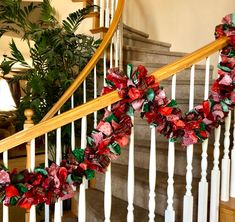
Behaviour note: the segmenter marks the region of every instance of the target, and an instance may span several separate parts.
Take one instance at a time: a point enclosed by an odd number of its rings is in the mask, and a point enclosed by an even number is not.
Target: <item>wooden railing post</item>
[[[28,141],[26,144],[26,169],[27,167],[28,171],[33,171],[34,169],[35,161],[35,156],[32,156],[32,151],[34,150],[31,150],[31,141]],[[26,109],[24,112],[26,119],[24,123],[24,130],[26,130],[34,126],[34,121],[33,123],[32,117],[34,113],[33,110],[29,109]],[[31,209],[26,211],[25,218],[25,222],[29,222],[36,221],[35,207],[36,206],[32,206]],[[35,217],[35,219],[32,220],[33,217]],[[30,216],[31,212],[33,215]]]
[[[34,126],[34,121],[33,123],[32,117],[34,113],[33,110],[29,109],[26,109],[24,112],[24,114],[26,118],[25,122],[24,123],[24,130],[28,129]],[[31,169],[30,164],[31,160],[30,151],[30,142],[29,140],[26,144],[26,168],[30,171]]]

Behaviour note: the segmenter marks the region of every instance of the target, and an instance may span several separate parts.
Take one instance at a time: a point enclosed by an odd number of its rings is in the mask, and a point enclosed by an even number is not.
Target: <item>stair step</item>
[[[135,197],[134,204],[147,210],[148,209],[149,189],[149,182],[148,177],[149,173],[147,169],[139,168],[135,167]],[[128,166],[114,163],[112,165],[112,195],[127,202],[127,190]],[[167,203],[167,173],[157,171],[156,188],[155,193],[156,191],[156,208],[155,212],[160,215],[164,216],[165,211]],[[176,211],[176,220],[181,222],[182,218],[183,197],[185,192],[185,177],[178,175],[174,175],[174,188],[175,192],[174,197],[174,208]],[[96,189],[104,191],[104,184],[105,178],[104,174],[97,173],[96,176],[97,180]],[[198,179],[193,178],[192,190],[194,197],[194,201],[197,201],[197,193]],[[195,204],[194,209],[194,213],[196,213],[197,204]]]
[[[134,156],[135,166],[140,168],[149,169],[150,149],[150,141],[135,141],[135,151]],[[157,142],[156,147],[156,165],[157,171],[168,173],[168,142]],[[175,146],[175,165],[174,172],[176,175],[185,176],[186,174],[186,150],[181,145],[176,143]],[[201,178],[201,144],[194,146],[193,163],[193,176],[196,178]],[[128,165],[129,149],[127,146],[126,148],[122,149],[122,152],[118,159],[113,162],[115,163],[123,165]],[[213,147],[209,145],[208,152],[208,169],[207,171],[208,173],[207,177],[209,181],[211,171],[213,166]],[[158,139],[160,137],[157,137],[157,141]]]
[[[123,45],[127,46],[131,46],[143,48],[153,49],[161,51],[169,51],[171,46],[171,44],[159,41],[151,40],[152,39],[147,39],[143,37],[131,34],[124,33],[123,36]]]
[[[131,27],[125,24],[123,24],[123,33],[126,34],[131,34],[137,36],[139,36],[145,38],[149,38],[149,34],[146,33]]]
[[[160,51],[146,48],[142,48],[131,46],[123,46],[123,54],[124,60],[128,62],[134,60],[136,60],[144,62],[148,62],[152,63],[156,62],[168,64],[169,63],[175,61],[180,58],[186,55],[185,53],[180,52],[176,52]]]
[[[90,189],[86,191],[87,209],[87,221],[92,222],[103,222],[104,220],[104,193],[101,191],[94,189]],[[120,199],[113,196],[112,199],[112,204],[111,221],[114,222],[121,222],[126,221],[127,215],[127,207],[128,205],[126,201]],[[137,222],[141,222],[148,221],[148,212],[147,210],[137,206],[134,206],[134,221]],[[159,222],[163,222],[164,220],[163,216],[157,215],[156,214],[155,221]]]

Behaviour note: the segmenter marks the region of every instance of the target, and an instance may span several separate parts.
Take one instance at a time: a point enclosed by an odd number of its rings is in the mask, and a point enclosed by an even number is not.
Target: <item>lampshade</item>
[[[10,88],[6,80],[2,78],[0,78],[0,111],[11,111],[16,110],[16,105],[13,98],[11,93]]]

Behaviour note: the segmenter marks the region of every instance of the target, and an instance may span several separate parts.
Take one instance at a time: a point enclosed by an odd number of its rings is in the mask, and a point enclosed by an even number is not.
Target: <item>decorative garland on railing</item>
[[[18,173],[16,169],[10,172],[3,166],[0,170],[0,202],[7,206],[14,205],[28,209],[33,205],[42,203],[51,204],[55,203],[58,198],[64,199],[71,198],[74,193],[73,186],[77,186],[82,183],[82,178],[85,177],[89,180],[94,177],[94,170],[104,172],[112,159],[116,159],[120,154],[122,149],[128,144],[132,126],[131,117],[135,111],[141,111],[141,117],[146,117],[148,123],[155,126],[157,131],[173,141],[178,141],[184,146],[204,141],[209,135],[212,129],[223,123],[225,118],[232,109],[235,103],[235,15],[228,15],[223,20],[223,24],[217,26],[215,34],[217,38],[227,35],[229,39],[228,45],[221,52],[221,61],[218,66],[219,70],[218,72],[219,76],[212,85],[209,99],[203,102],[192,110],[184,115],[177,105],[176,101],[168,99],[163,88],[156,83],[153,76],[147,76],[147,71],[144,66],[140,66],[132,73],[132,66],[128,64],[127,76],[115,68],[109,70],[106,81],[108,86],[104,88],[102,94],[106,94],[114,90],[118,90],[119,94],[123,99],[119,102],[112,105],[111,110],[106,109],[104,116],[97,126],[87,138],[87,146],[85,150],[81,149],[76,149],[69,154],[67,158],[61,162],[60,167],[53,162],[48,168],[38,167],[32,172],[25,170]]]

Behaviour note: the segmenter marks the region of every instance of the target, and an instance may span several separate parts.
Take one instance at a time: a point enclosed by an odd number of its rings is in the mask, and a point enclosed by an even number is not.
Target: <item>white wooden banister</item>
[[[207,173],[207,165],[208,167],[207,159],[208,139],[206,139],[202,144],[202,155],[201,166],[201,179],[199,183],[198,202],[198,222],[207,222],[207,218],[208,198],[208,190]],[[210,58],[207,58],[206,61],[206,66],[205,81],[204,100],[207,100],[209,95],[209,86],[210,66]]]
[[[56,131],[56,164],[59,165],[60,165],[60,163],[62,159],[62,152],[61,135],[61,128],[58,128]],[[62,220],[62,211],[61,206],[62,208],[62,203],[61,199],[57,199],[59,200],[55,203],[54,214],[54,222],[61,222]],[[58,116],[60,113],[60,109],[58,112]]]
[[[231,111],[229,111],[229,113],[227,117],[225,119],[225,124],[224,143],[224,155],[222,160],[221,173],[222,176],[221,181],[221,200],[224,201],[228,201],[229,199],[229,194],[230,176],[230,160],[229,156],[230,136],[231,115]]]
[[[105,0],[100,0],[100,12],[99,10],[100,14],[100,27],[104,27],[105,23],[104,21],[105,17]]]
[[[44,139],[45,137],[45,167],[48,167],[49,165],[49,159],[48,155],[49,151],[48,146],[48,135],[46,132]],[[46,204],[44,204],[45,212],[44,211],[45,218],[45,222],[50,222],[50,206]]]
[[[219,126],[219,127],[215,129],[215,134],[214,132],[215,137],[214,148],[214,154],[213,168],[211,174],[211,185],[210,204],[210,222],[218,222],[219,220],[219,201],[220,183],[220,171],[219,166],[220,146],[220,142],[221,126]]]
[[[183,222],[192,222],[193,220],[193,204],[192,187],[192,178],[193,180],[192,170],[193,150],[193,145],[189,145],[186,149],[187,149],[187,165],[186,170],[187,168],[186,179],[186,194],[184,195],[183,216]],[[191,69],[190,78],[190,91],[189,106],[189,110],[193,109],[194,103],[194,83],[195,69],[195,65],[193,65]]]
[[[155,206],[156,206],[155,202],[155,198],[156,194],[155,195],[156,179],[156,129],[154,126],[150,126],[151,136],[150,146],[150,150],[149,169],[149,205],[148,203],[149,212],[148,216],[149,218],[148,222],[154,222],[155,220]]]
[[[167,208],[165,211],[165,222],[174,222],[175,220],[175,211],[173,206],[174,188],[174,176],[175,158],[175,143],[170,140],[169,139],[168,150],[168,175],[167,198]],[[171,99],[175,99],[176,95],[176,76],[175,74],[172,78]]]
[[[235,198],[235,119],[234,121],[235,117],[235,109],[233,112],[234,116],[233,114],[233,122],[234,120],[233,127],[233,147],[231,153],[231,174],[230,189],[230,196],[234,198]]]
[[[71,150],[74,150],[75,148],[75,136],[76,138],[75,133],[75,123],[74,120],[71,124]],[[75,108],[74,107],[74,95],[72,95],[71,98],[71,109]]]
[[[110,222],[111,212],[112,199],[111,182],[111,163],[107,168],[105,174],[105,182],[104,191],[105,189],[104,196],[104,214],[105,218],[104,222]]]
[[[132,127],[132,128],[129,145],[129,151],[128,170],[128,182],[127,189],[128,199],[128,203],[127,212],[128,210],[127,217],[127,222],[134,222],[134,204],[133,206],[134,201],[135,181],[134,172],[135,168],[134,167],[134,127]],[[131,117],[132,123],[134,126],[134,116]]]
[[[9,222],[9,208],[7,206],[3,205],[3,210],[2,221],[5,222]],[[8,168],[8,151],[4,151],[6,152],[3,152],[3,163],[6,168]]]
[[[78,211],[78,221],[81,222],[86,222],[86,193],[85,195],[86,190],[87,182],[84,176],[83,179],[81,186],[80,184],[79,194]],[[85,115],[82,119],[81,124],[81,148],[84,149],[86,148],[87,142],[86,138],[87,132],[87,118]],[[87,100],[86,83],[86,79],[83,83],[83,101],[85,104]]]

